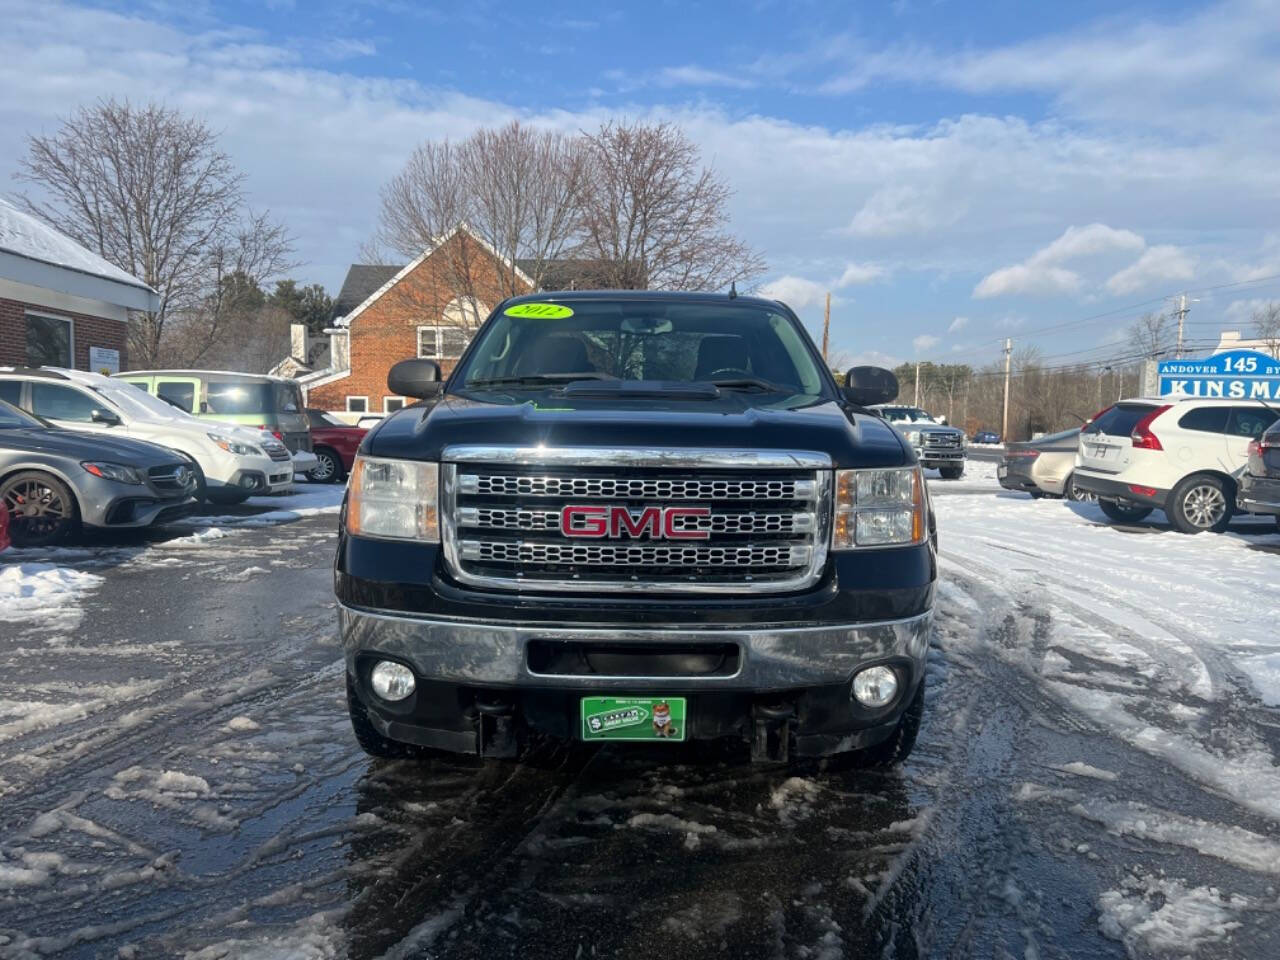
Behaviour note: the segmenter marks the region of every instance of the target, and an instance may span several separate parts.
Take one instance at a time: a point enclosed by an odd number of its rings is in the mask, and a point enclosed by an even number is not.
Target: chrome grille
[[[171,464],[148,469],[148,479],[152,487],[160,493],[184,494],[191,492],[196,487],[196,479],[194,471],[191,467],[185,464]]]
[[[444,450],[441,498],[442,546],[449,572],[463,583],[499,589],[527,591],[782,592],[808,588],[822,576],[830,533],[831,469],[827,456],[808,452],[651,450],[451,448]],[[560,510],[575,503],[624,508],[638,533],[596,538],[563,536]],[[709,515],[672,514],[670,533],[703,533],[706,538],[652,537],[656,529],[641,524],[652,508],[696,506]]]
[[[923,432],[923,446],[928,449],[958,449],[961,445],[961,439],[959,434],[938,432],[927,432]]]

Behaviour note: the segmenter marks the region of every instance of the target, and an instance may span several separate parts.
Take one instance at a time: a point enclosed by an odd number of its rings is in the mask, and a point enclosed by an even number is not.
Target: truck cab
[[[446,383],[431,360],[406,359],[390,370],[389,390],[421,401],[387,417],[365,437],[352,468],[341,523],[335,578],[352,724],[359,743],[376,757],[430,748],[489,756],[514,756],[534,734],[591,741],[737,740],[759,761],[859,751],[886,763],[906,757],[919,727],[937,568],[933,513],[917,456],[899,433],[866,408],[896,396],[897,382],[889,371],[855,367],[839,387],[793,312],[777,301],[724,295],[589,291],[531,295],[500,303],[476,335]]]
[[[945,418],[938,418],[917,406],[883,404],[874,407],[875,412],[897,428],[914,450],[924,469],[938,469],[943,479],[959,479],[963,474],[966,460],[967,440],[963,431],[948,425]]]

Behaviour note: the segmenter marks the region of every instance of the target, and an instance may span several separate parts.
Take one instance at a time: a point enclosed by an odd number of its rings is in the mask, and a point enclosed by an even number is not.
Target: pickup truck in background
[[[938,469],[942,478],[949,480],[959,479],[964,473],[966,458],[967,440],[963,431],[949,425],[920,408],[912,406],[882,404],[874,407],[875,412],[897,428],[913,448],[922,467],[926,469]]]
[[[351,722],[358,742],[372,756],[399,756],[427,747],[488,757],[512,757],[534,737],[672,744],[690,740],[730,739],[764,762],[861,751],[868,761],[893,764],[910,753],[921,721],[937,571],[933,510],[916,456],[900,434],[866,408],[897,396],[897,380],[886,369],[854,367],[839,387],[793,312],[780,302],[739,296],[638,291],[540,294],[503,301],[481,327],[446,384],[430,359],[401,360],[389,373],[389,392],[422,400],[390,415],[366,436],[353,465],[343,509],[335,575]]]

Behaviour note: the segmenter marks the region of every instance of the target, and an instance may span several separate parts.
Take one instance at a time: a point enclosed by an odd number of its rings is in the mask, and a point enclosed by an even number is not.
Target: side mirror
[[[443,388],[440,378],[440,368],[436,362],[428,359],[414,358],[398,362],[391,367],[387,379],[387,387],[392,394],[422,399],[438,395]]]
[[[101,408],[94,408],[91,412],[91,421],[109,426],[118,426],[121,422],[120,417],[114,412],[110,410]]]
[[[862,406],[867,406],[892,402],[899,395],[899,386],[896,376],[889,370],[873,366],[858,366],[850,369],[846,375],[846,384],[842,392],[844,396],[849,402]]]

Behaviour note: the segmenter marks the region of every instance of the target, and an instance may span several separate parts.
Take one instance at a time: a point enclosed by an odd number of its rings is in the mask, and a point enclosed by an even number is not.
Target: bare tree
[[[1157,359],[1173,349],[1175,336],[1173,324],[1167,315],[1150,313],[1145,314],[1132,324],[1129,330],[1129,339],[1137,352],[1147,359]]]
[[[1263,346],[1272,356],[1280,358],[1280,302],[1271,301],[1254,310],[1251,318],[1253,326],[1253,333],[1255,338],[1262,342]]]
[[[598,263],[607,285],[620,288],[719,289],[734,283],[749,285],[766,268],[760,254],[727,232],[730,188],[711,168],[702,166],[698,147],[678,128],[669,124],[646,125],[609,122],[587,138],[591,154],[590,177],[584,224],[586,247]]]
[[[138,107],[107,98],[70,116],[53,136],[31,136],[17,177],[39,187],[45,198],[21,197],[26,209],[157,290],[161,298],[156,312],[134,316],[130,331],[130,352],[135,365],[150,366],[160,362],[172,326],[191,323],[207,310],[209,298],[217,294],[230,257],[243,268],[267,271],[284,266],[292,245],[286,231],[263,215],[244,217],[243,177],[217,145],[217,135],[203,122],[157,104]]]

